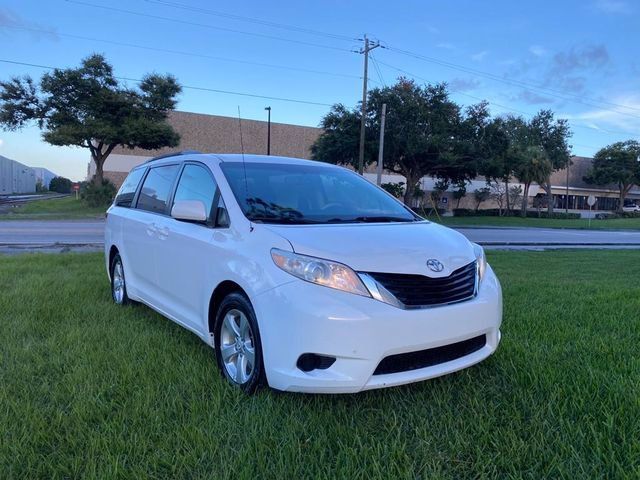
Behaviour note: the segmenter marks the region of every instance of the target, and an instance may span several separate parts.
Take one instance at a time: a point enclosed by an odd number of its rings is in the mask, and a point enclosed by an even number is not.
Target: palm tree
[[[522,202],[521,215],[526,218],[528,203],[528,196],[531,183],[535,182],[540,184],[548,178],[552,171],[552,165],[544,149],[540,146],[529,146],[514,153],[520,157],[520,159],[514,173],[520,182],[524,184],[524,189]]]

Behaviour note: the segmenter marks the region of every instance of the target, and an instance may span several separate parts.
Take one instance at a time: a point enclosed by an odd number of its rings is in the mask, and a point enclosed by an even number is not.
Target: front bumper
[[[425,309],[405,310],[368,298],[315,285],[302,281],[293,281],[257,296],[253,301],[259,323],[267,378],[270,386],[277,389],[289,391],[327,393],[348,393],[409,383],[436,377],[465,368],[483,360],[495,351],[500,340],[500,326],[502,318],[502,296],[500,284],[489,266],[476,298],[456,304]],[[414,370],[374,376],[374,371],[382,359],[390,355],[423,350],[459,342],[480,335],[486,335],[486,345],[473,353],[447,362]],[[311,353],[336,357],[335,363],[327,369],[304,372],[295,366],[299,356],[305,353]]]

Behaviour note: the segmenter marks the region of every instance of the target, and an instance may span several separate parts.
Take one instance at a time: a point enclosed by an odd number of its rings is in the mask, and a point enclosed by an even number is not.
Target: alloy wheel
[[[251,378],[254,372],[256,357],[255,350],[254,335],[249,321],[244,313],[237,309],[230,309],[225,315],[221,327],[219,344],[222,361],[227,374],[234,382],[241,385],[247,383]]]
[[[113,272],[112,293],[114,301],[118,304],[122,304],[124,302],[125,294],[125,282],[123,268],[121,260],[117,260],[114,265]]]

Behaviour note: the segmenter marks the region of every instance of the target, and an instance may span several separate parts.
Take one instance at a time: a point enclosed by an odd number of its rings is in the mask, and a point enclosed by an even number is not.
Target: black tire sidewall
[[[119,253],[113,256],[111,263],[110,270],[110,274],[111,282],[110,280],[111,288],[111,295],[112,299],[116,305],[126,305],[130,303],[129,298],[127,294],[126,282],[126,278],[124,272],[124,268],[122,260]],[[124,283],[123,288],[123,299],[121,303],[117,302],[114,295],[114,275],[115,267],[118,262],[122,265],[123,271],[123,279]]]
[[[215,343],[215,354],[217,363],[223,377],[229,382],[246,393],[251,394],[264,384],[265,374],[260,334],[254,310],[249,300],[241,293],[234,292],[225,297],[217,310],[214,333]],[[244,313],[248,320],[253,334],[255,354],[255,364],[251,379],[247,382],[243,384],[239,384],[232,379],[227,372],[221,357],[220,346],[220,339],[222,323],[225,315],[230,309],[236,309]]]

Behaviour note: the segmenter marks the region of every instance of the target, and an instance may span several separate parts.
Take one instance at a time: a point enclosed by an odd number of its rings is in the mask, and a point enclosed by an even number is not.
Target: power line
[[[561,91],[540,85],[536,85],[518,80],[506,78],[487,72],[431,57],[400,49],[393,47],[382,45],[382,48],[401,54],[449,68],[485,78],[538,93],[542,93],[549,96],[560,99],[580,103],[592,107],[604,109],[599,103],[636,111],[640,111],[640,108],[590,98]],[[640,116],[630,113],[617,110],[605,109],[605,110],[635,118],[640,118]]]
[[[479,101],[488,101],[492,105],[514,113],[521,114],[532,118],[533,114],[505,105],[476,96],[454,89],[450,89],[450,91]],[[593,132],[593,130],[613,135],[623,135],[627,136],[640,137],[638,134],[629,132],[614,131],[603,129],[599,127],[592,127],[584,125],[572,125],[573,128],[578,128],[587,129]],[[408,71],[378,60],[378,63],[392,69],[418,79],[431,83],[436,83],[429,79],[412,73]]]
[[[250,32],[234,29],[178,19],[128,10],[104,5],[95,4],[78,0],[63,0],[69,3],[121,13],[171,22],[186,25],[195,26],[234,33],[285,42],[339,51],[354,53],[354,51],[350,49],[293,39],[254,32]]]
[[[278,23],[261,19],[216,11],[199,7],[195,7],[167,0],[144,0],[150,3],[180,9],[188,11],[226,18],[234,20],[247,22],[291,31],[341,40],[350,41],[359,39],[345,35],[325,32],[304,27],[300,27],[292,25]]]
[[[379,67],[378,63],[372,53],[370,56],[377,74],[381,84],[385,87],[386,87],[386,83],[384,80]]]
[[[221,57],[178,50],[168,49],[143,45],[77,35],[23,26],[8,26],[5,28],[10,28],[55,35],[71,38],[91,41],[146,50],[179,55],[223,61],[272,68],[331,76],[360,79],[362,78],[357,75],[332,72],[273,64]]]
[[[201,91],[256,98],[274,100],[286,102],[328,107],[332,107],[333,104],[281,97],[253,94],[249,93],[203,87],[188,85],[180,85],[184,89]],[[4,59],[0,59],[0,62],[10,64],[20,65],[52,70],[59,69],[59,67],[8,60]],[[127,77],[115,76],[116,79],[139,83],[143,80]]]

